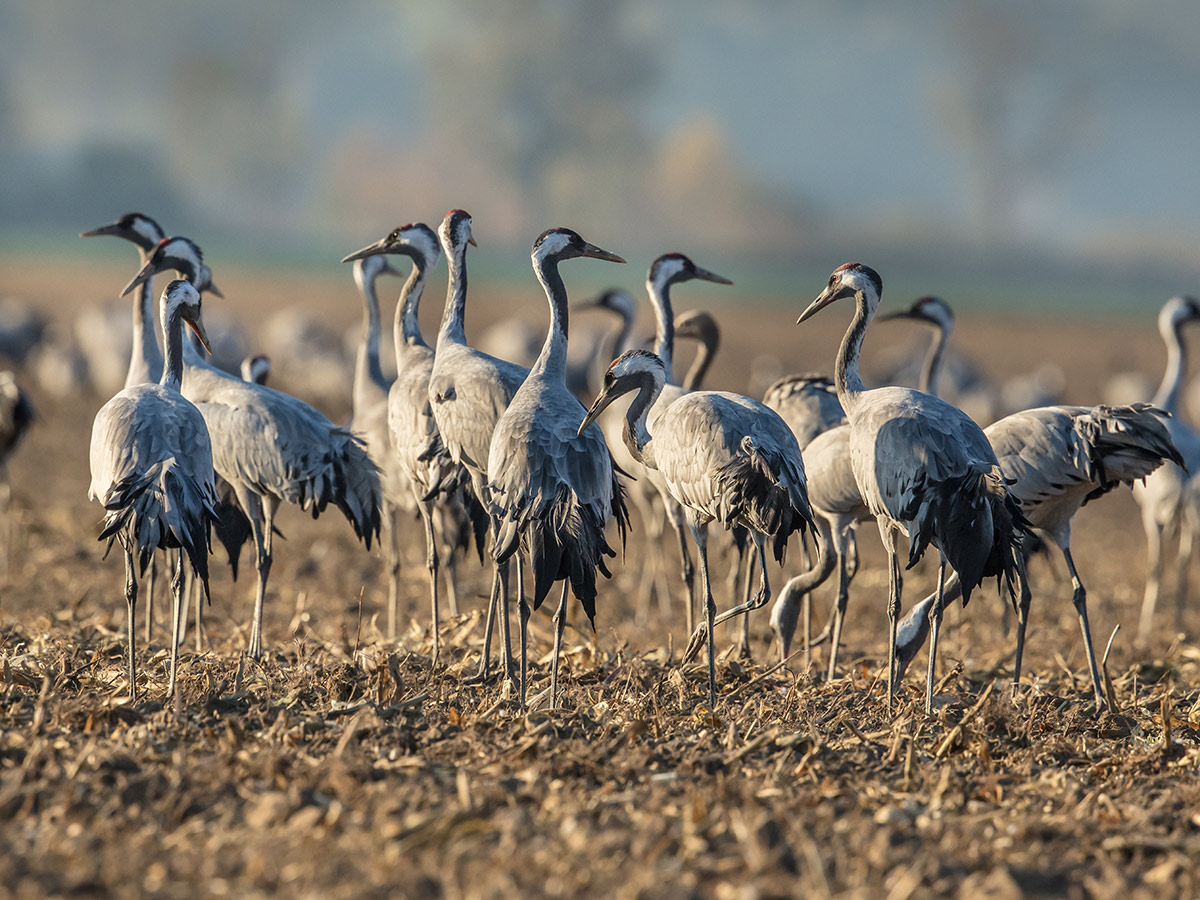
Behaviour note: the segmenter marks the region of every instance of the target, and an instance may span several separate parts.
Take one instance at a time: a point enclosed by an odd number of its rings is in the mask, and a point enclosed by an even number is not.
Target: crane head
[[[863,297],[872,313],[877,306],[882,293],[882,280],[876,271],[860,263],[846,263],[835,269],[823,291],[802,313],[797,320],[799,324],[830,304],[845,297]]]
[[[1190,321],[1200,320],[1200,303],[1194,298],[1187,296],[1176,296],[1167,301],[1160,312],[1159,317],[1159,324],[1160,332],[1164,334],[1177,329]]]
[[[427,267],[435,263],[442,251],[434,231],[422,223],[410,223],[394,229],[381,239],[344,257],[341,262],[380,260],[385,268],[378,269],[375,274],[385,271],[396,273],[387,263],[387,255],[406,255],[423,266]]]
[[[715,349],[719,342],[720,336],[720,329],[714,317],[705,310],[689,310],[676,315],[674,322],[675,337],[696,340]]]
[[[210,268],[203,262],[203,255],[198,245],[186,237],[174,236],[160,241],[156,246],[141,270],[123,290],[120,296],[125,296],[139,285],[147,281],[159,272],[174,269],[198,291],[207,291],[219,297],[224,297],[212,281]]]
[[[605,374],[602,389],[592,404],[577,431],[580,436],[596,419],[611,402],[626,393],[636,390],[647,392],[651,403],[661,390],[666,380],[664,363],[656,354],[645,350],[635,349],[624,353],[611,363]]]
[[[80,237],[111,235],[127,240],[137,245],[142,252],[150,252],[165,236],[163,230],[153,219],[139,212],[132,212],[124,215],[114,222],[82,233]]]
[[[715,283],[731,285],[732,281],[708,270],[695,265],[691,259],[682,253],[672,252],[661,255],[652,263],[647,275],[647,284],[661,291],[670,285],[691,280],[703,280]]]
[[[622,257],[589,243],[573,230],[566,228],[553,228],[541,233],[534,243],[530,254],[535,266],[547,262],[557,262],[567,259],[585,257],[620,263],[626,263]]]
[[[201,318],[201,299],[199,291],[187,280],[177,279],[168,284],[161,297],[162,317],[164,322],[168,322],[175,313],[191,328],[206,351],[211,355],[211,345]]]
[[[452,255],[454,249],[465,245],[478,246],[473,236],[471,216],[465,211],[460,209],[452,209],[446,215],[438,230],[438,234],[444,251],[448,257]]]
[[[620,288],[610,288],[593,298],[574,305],[575,310],[594,309],[603,309],[611,311],[626,321],[632,322],[636,317],[636,306],[633,296],[627,291]]]

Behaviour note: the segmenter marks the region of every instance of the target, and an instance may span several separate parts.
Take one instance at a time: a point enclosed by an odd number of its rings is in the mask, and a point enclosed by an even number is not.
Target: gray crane
[[[681,381],[681,387],[688,391],[697,390],[701,388],[720,346],[720,328],[715,318],[705,310],[695,309],[678,313],[674,320],[674,330],[676,339],[694,340],[699,344],[691,365]]]
[[[624,438],[631,452],[646,468],[659,471],[674,501],[686,510],[688,527],[698,547],[706,623],[692,635],[685,660],[707,642],[710,703],[715,709],[716,697],[714,626],[718,623],[709,575],[707,549],[708,524],[716,520],[728,529],[738,524],[748,529],[757,551],[760,568],[760,589],[749,604],[739,604],[721,615],[724,620],[765,604],[770,597],[765,548],[766,539],[772,538],[775,559],[782,559],[790,535],[812,523],[799,447],[787,424],[773,411],[757,401],[729,392],[697,391],[683,394],[659,412],[651,424],[649,415],[666,383],[666,367],[656,354],[635,349],[620,356],[610,367],[602,390],[593,403],[578,431],[586,429],[606,406],[623,393],[637,392],[627,411]]]
[[[498,525],[492,556],[500,563],[523,550],[534,578],[532,610],[538,610],[556,580],[564,581],[555,620],[555,634],[551,680],[551,707],[557,706],[559,657],[566,620],[569,588],[582,605],[594,629],[597,569],[611,577],[603,558],[615,556],[604,537],[607,521],[615,520],[623,546],[629,518],[611,455],[599,426],[583,429],[578,424],[586,410],[565,382],[569,319],[567,293],[557,267],[564,260],[584,257],[622,263],[626,260],[589,243],[571,229],[555,228],[542,233],[532,245],[532,265],[550,306],[550,323],[546,341],[529,374],[496,424],[489,451],[488,472],[491,512]],[[520,705],[525,706],[527,678],[527,627],[532,608],[522,593],[520,600]]]
[[[857,568],[856,525],[873,517],[859,490],[850,461],[850,429],[844,423],[825,428],[807,441],[800,438],[812,434],[839,415],[844,416],[833,382],[818,376],[800,376],[779,381],[766,392],[799,436],[809,482],[809,498],[817,519],[818,544],[823,552],[815,564],[786,583],[772,608],[771,623],[779,639],[783,658],[788,656],[803,598],[838,569],[837,595],[830,622],[815,640],[809,639],[806,607],[806,647],[832,639],[826,678],[834,678],[851,581]],[[926,322],[936,329],[923,365],[917,389],[937,396],[938,378],[954,322],[953,312],[945,302],[935,297],[922,297],[905,310],[876,317],[880,321],[908,318]],[[832,551],[832,558],[826,558],[827,551]],[[833,391],[832,399],[825,391]]]
[[[947,565],[959,574],[965,601],[987,575],[999,575],[1010,583],[1017,573],[1020,560],[1019,542],[1028,529],[1015,502],[1003,484],[995,454],[979,426],[959,409],[925,392],[892,386],[867,391],[859,372],[862,341],[881,300],[882,280],[873,268],[852,262],[835,269],[822,293],[799,315],[798,324],[839,299],[854,297],[856,313],[841,343],[834,368],[839,400],[849,420],[851,463],[862,497],[876,519],[889,560],[889,623],[888,705],[891,710],[897,668],[895,650],[902,582],[896,543],[901,532],[908,536],[910,567],[931,543],[939,551],[938,596],[943,596]],[[940,602],[932,611],[932,636],[925,709],[931,712],[937,643],[942,613]]]
[[[343,262],[376,258],[386,253],[411,257],[413,267],[402,289],[395,312],[393,326],[397,375],[389,390],[387,414],[394,455],[414,505],[420,511],[426,539],[426,564],[430,581],[432,620],[433,660],[437,661],[440,646],[438,584],[439,562],[435,504],[463,507],[457,489],[466,476],[463,468],[452,460],[440,437],[429,400],[429,381],[435,362],[434,352],[423,338],[418,317],[420,300],[427,275],[442,255],[438,237],[428,226],[418,222],[396,228],[383,238],[345,257]],[[474,529],[477,539],[488,523],[485,517]],[[463,515],[463,509],[455,509],[456,516]]]
[[[1188,572],[1195,539],[1200,529],[1200,484],[1194,476],[1200,469],[1200,436],[1181,419],[1181,395],[1187,367],[1187,349],[1181,333],[1185,325],[1200,318],[1200,302],[1190,297],[1173,297],[1163,306],[1158,317],[1158,328],[1167,348],[1167,362],[1162,382],[1151,403],[1171,415],[1167,423],[1171,438],[1182,459],[1182,465],[1164,465],[1134,488],[1134,496],[1140,507],[1147,544],[1148,571],[1138,631],[1139,638],[1148,637],[1152,627],[1153,614],[1158,599],[1163,561],[1163,539],[1173,531],[1178,531],[1179,545],[1177,565],[1176,614],[1178,619],[1185,597]]]
[[[155,549],[177,549],[177,565],[172,583],[174,600],[169,697],[175,692],[185,557],[207,592],[209,527],[216,516],[212,449],[206,425],[198,409],[180,394],[183,365],[183,324],[190,325],[207,349],[208,344],[200,314],[200,294],[184,280],[170,282],[160,298],[166,361],[159,384],[126,387],[103,406],[94,419],[91,439],[89,499],[98,500],[106,511],[99,540],[120,543],[125,559],[128,618],[128,675],[131,700],[137,698],[135,615],[138,572],[143,573]]]
[[[468,345],[465,336],[465,311],[467,287],[466,247],[475,245],[470,214],[458,209],[448,212],[438,232],[449,270],[447,297],[437,341],[428,390],[433,415],[443,443],[451,458],[467,470],[475,494],[486,510],[492,508],[488,488],[488,456],[495,425],[530,371],[524,367],[490,356]],[[493,623],[499,606],[504,649],[504,677],[513,677],[508,607],[508,562],[496,562],[478,679],[487,677]],[[523,575],[518,558],[518,595],[523,595]],[[491,530],[496,534],[495,520]]]
[[[248,652],[255,659],[263,653],[262,621],[267,581],[273,557],[274,518],[280,502],[293,502],[317,516],[331,503],[339,508],[368,549],[379,532],[381,499],[378,471],[359,439],[298,399],[266,386],[249,383],[210,366],[188,342],[184,344],[183,394],[200,409],[212,440],[214,470],[231,485],[243,511],[250,520],[256,549],[257,588]],[[149,260],[123,293],[127,293],[159,270],[174,269],[200,291],[211,283],[211,274],[197,245],[185,237],[172,237],[158,245]]]
[[[653,430],[656,419],[670,404],[688,391],[677,384],[673,371],[674,342],[675,336],[671,292],[673,285],[693,280],[702,280],[720,284],[733,284],[728,279],[700,267],[684,254],[672,252],[661,255],[651,265],[646,276],[646,288],[656,319],[654,352],[663,363],[666,381],[662,392],[649,412],[648,423]],[[681,560],[681,575],[685,588],[686,627],[690,635],[695,629],[694,602],[694,566],[686,544],[684,510],[672,496],[662,474],[642,465],[633,452],[624,448],[622,435],[624,426],[618,415],[600,420],[619,468],[636,479],[629,489],[643,520],[649,522],[655,514],[652,497],[645,493],[649,487],[654,489],[662,503],[667,518],[675,532]]]
[[[1128,406],[1050,406],[1018,412],[1001,419],[985,429],[1012,495],[1018,500],[1023,514],[1036,530],[1051,540],[1061,551],[1073,584],[1073,601],[1084,640],[1095,701],[1100,708],[1106,701],[1088,621],[1085,589],[1070,551],[1071,524],[1080,508],[1122,484],[1134,485],[1167,462],[1179,465],[1181,458],[1172,441],[1166,412],[1145,403]],[[899,628],[897,656],[901,675],[922,644],[927,633],[928,612],[937,595],[931,595],[911,610]],[[1017,639],[1013,682],[1020,681],[1031,593],[1023,565],[1017,607]],[[949,590],[945,602],[954,599]],[[1023,551],[1027,562],[1029,546]]]
[[[132,305],[132,338],[130,359],[124,386],[129,387],[138,384],[157,384],[162,376],[163,356],[158,341],[154,315],[153,279],[148,279],[141,285]],[[133,243],[138,248],[140,263],[145,263],[157,244],[167,236],[155,220],[141,212],[129,212],[112,223],[80,233],[80,237],[103,236],[115,236]],[[152,555],[149,568],[148,589],[146,593],[145,640],[148,644],[152,637],[157,576],[157,565]]]
[[[379,468],[383,503],[381,515],[381,540],[386,562],[388,582],[387,637],[392,641],[396,638],[399,598],[400,552],[399,541],[399,511],[416,512],[412,492],[396,455],[388,421],[390,382],[384,375],[380,361],[381,322],[376,282],[381,274],[403,274],[392,267],[386,254],[369,254],[353,260],[353,274],[363,305],[361,337],[357,350],[352,391],[351,431],[362,439],[371,458]]]

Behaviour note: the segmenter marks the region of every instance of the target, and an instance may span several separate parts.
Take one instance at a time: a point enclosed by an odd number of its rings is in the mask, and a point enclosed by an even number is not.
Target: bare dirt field
[[[886,713],[879,663],[886,660],[885,573],[873,528],[862,531],[864,565],[853,587],[840,678],[826,683],[819,649],[812,669],[778,667],[764,612],[756,617],[753,663],[722,657],[718,708],[708,712],[704,660],[681,666],[682,616],[639,594],[641,568],[648,558],[676,553],[632,535],[625,564],[602,589],[594,636],[575,608],[567,635],[563,709],[520,714],[498,683],[461,685],[478,660],[487,576],[475,560],[460,567],[462,615],[444,618],[442,662],[431,670],[421,531],[415,522],[406,526],[403,586],[409,625],[398,643],[383,640],[384,588],[379,554],[366,552],[334,510],[314,522],[293,508],[281,517],[266,620],[267,657],[257,662],[243,658],[252,596],[252,570],[234,585],[218,549],[204,650],[186,640],[178,702],[166,704],[166,616],[139,656],[145,701],[129,704],[123,662],[126,622],[121,561],[95,542],[100,507],[86,501],[89,423],[104,396],[54,400],[33,390],[41,419],[13,460],[12,549],[0,609],[0,892],[8,896],[573,897],[1115,897],[1197,896],[1200,883],[1200,615],[1164,602],[1150,640],[1134,641],[1145,561],[1137,509],[1124,489],[1086,508],[1077,519],[1074,545],[1100,649],[1120,622],[1107,664],[1117,708],[1096,714],[1062,560],[1034,562],[1035,593],[1024,689],[1011,692],[1012,641],[991,584],[948,616],[935,715],[923,713],[923,655],[906,678],[895,715]],[[1055,359],[1068,376],[1067,400],[1094,404],[1109,373],[1130,367],[1158,377],[1164,358],[1149,306],[1140,320],[1076,325],[961,314],[955,345],[997,379]],[[790,370],[828,370],[851,310],[833,308],[799,329],[794,316],[823,285],[802,285],[794,302],[714,304],[726,338],[711,385],[741,389],[755,353],[771,352]],[[246,324],[288,303],[320,313],[341,327],[358,320],[349,277],[282,277],[221,268],[213,263],[228,304]],[[57,260],[51,277],[18,259],[0,267],[0,292],[31,298],[64,322],[84,303],[107,301],[133,272],[133,253],[126,268]],[[529,288],[469,311],[471,330],[513,310],[541,322],[545,306],[531,278]],[[549,616],[532,620],[534,696],[548,684]],[[936,573],[922,564],[905,578],[906,602],[925,595]],[[679,289],[676,307],[700,306],[712,293]],[[433,284],[424,320],[437,320],[441,286]],[[718,586],[728,564],[722,551],[714,556]],[[832,595],[828,585],[816,594],[822,616]],[[727,652],[735,634],[722,629],[717,646]],[[866,350],[886,344],[880,328]]]

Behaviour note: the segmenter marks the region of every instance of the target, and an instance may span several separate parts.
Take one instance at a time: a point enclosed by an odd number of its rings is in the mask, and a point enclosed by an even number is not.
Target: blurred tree
[[[1018,242],[1021,223],[1021,205],[1067,157],[1084,133],[1089,93],[1086,80],[1055,64],[1062,35],[1056,29],[1048,37],[1038,25],[1038,16],[1031,15],[1041,6],[967,4],[956,9],[949,19],[949,36],[958,63],[955,71],[935,87],[935,104],[970,173],[973,219],[983,244]]]

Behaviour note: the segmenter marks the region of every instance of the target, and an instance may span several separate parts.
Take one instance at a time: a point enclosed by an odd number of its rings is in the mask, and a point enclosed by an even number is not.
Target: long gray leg
[[[1017,582],[1016,587],[1018,594],[1016,604],[1005,603],[1003,607],[1016,606],[1017,629],[1013,684],[1018,684],[1021,676],[1031,601],[1031,588],[1027,568],[1027,560],[1023,551],[1018,556],[1017,575]],[[1009,593],[1010,589],[1006,584],[1005,591]]]
[[[1143,523],[1147,541],[1148,570],[1145,591],[1137,636],[1139,640],[1148,638],[1152,630],[1152,623],[1154,611],[1158,598],[1162,564],[1162,544],[1163,540],[1162,527],[1154,518],[1153,510],[1143,509]]]
[[[186,615],[184,588],[184,566],[185,552],[180,548],[176,568],[171,581],[172,597],[172,616],[171,649],[169,682],[167,694],[168,701],[174,700],[177,687],[177,672],[179,647],[182,637],[181,632],[183,619]]]
[[[148,572],[145,577],[147,588],[145,601],[145,627],[144,640],[148,647],[153,639],[154,612],[154,602],[157,585],[157,561],[158,553],[156,552],[151,555]]]
[[[716,700],[715,644],[714,634],[716,611],[715,603],[712,595],[707,553],[707,527],[689,514],[688,521],[689,528],[697,545],[700,565],[702,596],[705,608],[709,678],[710,712],[715,712]]]
[[[937,599],[930,612],[931,631],[928,664],[926,695],[926,715],[932,715],[933,695],[936,673],[936,654],[942,618],[945,589],[945,583],[946,561],[945,556],[939,549],[939,561],[937,585]],[[895,651],[893,642],[893,656]]]
[[[1106,703],[1102,682],[1091,634],[1086,605],[1086,591],[1077,571],[1068,545],[1062,548],[1065,561],[1069,571],[1074,589],[1072,600],[1077,612],[1084,640],[1093,687],[1095,700],[1098,707],[1104,707]]]
[[[666,508],[667,516],[677,537],[682,564],[681,576],[685,585],[686,607],[686,627],[690,635],[695,627],[695,614],[694,565],[687,547],[685,535],[685,514],[683,508],[673,500],[669,501],[664,497],[663,501]]]
[[[558,678],[560,651],[567,618],[567,612],[569,579],[564,579],[559,606],[554,618],[555,630],[555,638],[553,656],[551,690],[551,708],[558,708]]]
[[[897,669],[896,660],[896,646],[903,580],[896,548],[896,534],[893,526],[882,518],[877,519],[882,541],[888,554],[889,568],[889,596],[887,610],[889,621],[888,700],[888,712],[892,713]]]
[[[519,703],[522,710],[526,709],[528,630],[528,622],[532,612],[531,606],[525,595],[523,570],[520,560],[520,553],[518,553],[517,577],[519,622],[520,658]]]
[[[136,702],[138,694],[136,677],[135,638],[136,627],[135,616],[138,589],[136,577],[135,561],[132,552],[126,549],[124,554],[126,574],[125,592],[128,612],[128,649],[127,672],[129,684],[131,702]]]
[[[438,596],[439,587],[438,576],[439,565],[437,543],[433,528],[432,503],[427,501],[420,501],[419,507],[424,527],[426,540],[426,565],[429,578],[431,595],[432,635],[433,649],[431,666],[437,666],[440,649],[440,626]],[[398,560],[399,549],[396,545],[396,556]]]

